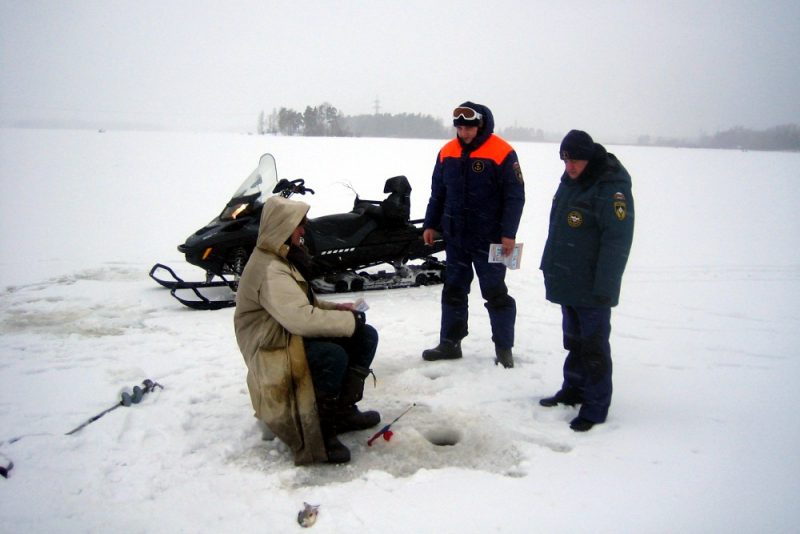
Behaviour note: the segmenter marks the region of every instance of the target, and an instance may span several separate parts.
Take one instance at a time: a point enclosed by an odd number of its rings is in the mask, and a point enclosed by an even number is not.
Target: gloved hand
[[[356,330],[362,328],[366,323],[366,317],[365,313],[361,311],[351,310],[354,316],[356,323]]]
[[[366,322],[366,316],[364,312],[353,310],[350,311],[354,314],[355,322],[355,327],[353,333],[350,337],[355,337],[361,335],[364,329]]]

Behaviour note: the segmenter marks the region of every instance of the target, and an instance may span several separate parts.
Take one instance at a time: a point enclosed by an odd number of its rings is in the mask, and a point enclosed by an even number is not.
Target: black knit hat
[[[590,160],[595,152],[595,143],[589,134],[583,131],[577,130],[571,130],[563,139],[560,146],[560,158],[563,160],[571,159],[572,160]]]

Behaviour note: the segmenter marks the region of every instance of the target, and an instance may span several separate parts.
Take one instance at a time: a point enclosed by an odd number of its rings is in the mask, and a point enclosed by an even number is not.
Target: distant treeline
[[[262,110],[258,119],[257,130],[259,134],[278,134],[296,136],[377,137],[445,139],[453,135],[452,126],[430,115],[404,113],[398,114],[380,113],[351,116],[343,115],[339,109],[327,103],[316,106],[308,106],[301,112],[283,107],[267,115]],[[646,136],[640,136],[636,144],[648,146],[661,146],[755,150],[800,151],[800,126],[789,124],[758,131],[738,127],[694,140]],[[544,132],[540,129],[513,126],[497,130],[498,134],[511,141],[560,142],[561,134]]]
[[[315,107],[307,106],[303,113],[283,107],[267,116],[262,111],[258,121],[258,134],[269,133],[287,135],[314,136],[333,136],[419,138],[442,138],[450,135],[451,131],[443,125],[441,121],[429,115],[403,113],[396,115],[385,113],[366,115],[346,116],[327,102]]]
[[[344,115],[335,107],[327,103],[316,106],[307,106],[303,112],[283,107],[267,115],[262,111],[258,117],[257,130],[259,134],[277,134],[295,136],[321,136],[419,138],[442,139],[453,136],[452,125],[430,115],[404,113],[396,114],[384,113],[366,114],[351,116]],[[560,141],[560,134],[548,134],[540,129],[527,128],[514,126],[498,130],[498,134],[507,139],[518,141]]]
[[[637,143],[641,145],[666,146],[701,148],[710,148],[775,151],[800,151],[800,126],[793,124],[788,124],[774,127],[761,131],[738,127],[719,132],[711,136],[705,135],[694,141],[683,139],[641,136]]]

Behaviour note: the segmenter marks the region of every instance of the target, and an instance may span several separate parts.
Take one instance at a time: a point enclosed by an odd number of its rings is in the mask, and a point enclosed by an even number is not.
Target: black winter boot
[[[334,395],[316,393],[317,405],[321,431],[326,452],[328,457],[327,463],[333,463],[338,464],[350,462],[351,456],[349,449],[338,440],[336,429],[336,413],[338,409],[338,397]]]
[[[361,412],[356,405],[363,397],[363,393],[366,377],[373,372],[369,369],[357,366],[353,366],[348,368],[341,388],[335,422],[337,434],[358,430],[362,430],[376,426],[381,420],[380,414],[376,411],[372,410]]]
[[[513,368],[514,366],[513,357],[511,348],[501,349],[503,348],[495,347],[496,354],[495,365],[500,364],[505,368]]]
[[[578,393],[571,391],[559,390],[556,394],[550,397],[540,399],[539,404],[545,407],[553,407],[562,404],[572,406],[576,404],[580,404],[582,401]]]
[[[458,359],[462,357],[462,354],[460,346],[460,341],[456,342],[442,341],[436,348],[424,350],[422,354],[422,358],[427,361],[445,360]]]
[[[590,430],[596,423],[580,416],[579,416],[570,421],[570,428],[577,432],[585,432]]]
[[[360,411],[356,405],[352,405],[348,407],[340,407],[336,417],[336,432],[340,434],[353,431],[363,430],[374,427],[380,423],[381,419],[380,413],[374,410]]]

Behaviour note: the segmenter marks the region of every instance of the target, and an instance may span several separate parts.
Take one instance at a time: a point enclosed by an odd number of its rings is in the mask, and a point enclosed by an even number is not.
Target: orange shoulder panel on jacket
[[[477,158],[492,159],[497,165],[501,164],[508,154],[514,150],[510,144],[500,137],[494,134],[492,134],[484,144],[471,154],[471,157]]]
[[[449,157],[460,158],[462,150],[459,142],[456,137],[449,142],[440,150],[439,157],[440,162]]]

